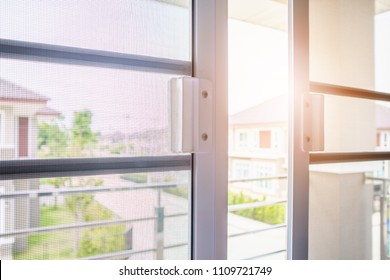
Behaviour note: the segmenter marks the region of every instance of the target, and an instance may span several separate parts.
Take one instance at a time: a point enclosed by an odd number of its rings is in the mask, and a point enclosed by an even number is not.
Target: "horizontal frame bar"
[[[278,175],[280,176],[264,177],[259,177],[249,178],[239,179],[233,178],[228,180],[228,183],[248,182],[264,181],[267,180],[274,180],[287,179],[287,175]]]
[[[90,222],[85,222],[74,224],[69,225],[49,226],[44,227],[34,228],[21,229],[3,233],[0,234],[0,238],[7,237],[24,236],[30,234],[35,234],[51,232],[61,230],[67,230],[87,228],[92,228],[96,227],[105,226],[115,225],[133,222],[139,222],[144,221],[155,220],[157,217],[148,217],[144,218],[134,219],[114,220]]]
[[[107,174],[137,173],[140,172],[154,172],[169,171],[190,170],[191,166],[191,155],[174,155],[170,156],[127,157],[93,158],[71,158],[49,159],[10,160],[6,161],[0,161],[0,180],[43,178],[73,176],[100,175]]]
[[[390,152],[353,152],[349,153],[310,153],[310,164],[322,164],[335,163],[354,162],[369,161],[373,161],[390,160]]]
[[[150,217],[131,219],[110,220],[106,220],[91,222],[85,222],[74,224],[62,225],[54,226],[50,226],[35,228],[31,228],[15,230],[10,232],[1,233],[0,238],[6,237],[25,236],[23,235],[44,233],[62,230],[68,230],[86,228],[92,228],[97,227],[114,225],[130,223],[155,220],[158,218],[154,216]],[[178,214],[165,215],[164,218],[170,218],[184,216],[188,216],[188,213],[176,213]]]
[[[356,98],[385,101],[390,102],[390,93],[387,93],[376,91],[364,89],[349,87],[342,86],[323,83],[315,82],[310,82],[310,92],[320,93],[340,96]]]
[[[390,182],[390,178],[386,177],[378,177],[366,176],[365,179],[369,180],[378,181],[382,181],[382,183],[386,182]]]
[[[0,39],[0,58],[18,59],[56,63],[104,67],[109,68],[114,68],[156,72],[169,73],[191,76],[192,72],[192,65],[190,61],[185,61],[146,56],[97,50],[53,45],[4,39]]]
[[[70,195],[91,193],[106,192],[111,192],[128,191],[150,189],[160,189],[176,187],[181,184],[187,184],[185,183],[165,183],[157,184],[138,184],[135,186],[129,186],[107,187],[102,186],[96,187],[67,187],[57,188],[49,190],[36,189],[28,190],[21,191],[7,192],[0,193],[0,199],[8,199],[26,197],[32,198],[49,196],[53,196]]]

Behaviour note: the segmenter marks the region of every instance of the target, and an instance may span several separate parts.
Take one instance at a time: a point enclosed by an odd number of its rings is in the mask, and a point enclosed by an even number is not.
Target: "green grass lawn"
[[[53,232],[38,234],[29,236],[28,241],[28,249],[23,252],[14,254],[14,259],[33,259],[37,260],[42,259],[69,259],[73,257],[73,241],[74,233],[69,231],[57,231]],[[45,206],[41,207],[41,220],[40,225],[41,227],[61,225],[74,223],[74,216],[67,206],[63,205],[56,206],[58,207],[50,206]]]
[[[28,248],[23,252],[14,254],[14,259],[35,260],[54,259],[58,260],[65,259],[72,259],[80,257],[84,257],[118,251],[125,249],[125,243],[124,234],[126,230],[126,225],[114,225],[112,226],[106,226],[95,228],[89,228],[80,230],[79,235],[78,250],[74,251],[76,234],[76,230],[62,230],[51,232],[32,235],[28,236]],[[40,226],[42,227],[71,224],[75,223],[74,215],[70,209],[65,203],[56,207],[52,206],[42,206],[40,209],[41,219]],[[84,218],[86,222],[112,219],[112,212],[95,201],[93,201],[86,209]]]

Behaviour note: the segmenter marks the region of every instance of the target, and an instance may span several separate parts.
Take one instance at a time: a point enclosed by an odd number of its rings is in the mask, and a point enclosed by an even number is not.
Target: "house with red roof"
[[[287,174],[288,126],[288,96],[282,95],[229,116],[229,173],[232,179],[248,178],[269,177],[278,176]],[[390,150],[390,108],[376,103],[376,150]],[[252,183],[252,190],[268,196],[281,197],[286,197],[286,180],[265,180]],[[390,173],[389,165],[387,161],[383,161],[380,170],[375,171],[375,176],[383,176],[388,177]]]
[[[287,174],[287,129],[288,107],[288,100],[287,96],[279,96],[254,106],[230,116],[229,119],[229,173],[233,179],[248,178],[269,177]],[[280,197],[286,195],[286,180],[266,180],[251,183],[253,191],[270,196]],[[244,184],[247,186],[251,184]]]

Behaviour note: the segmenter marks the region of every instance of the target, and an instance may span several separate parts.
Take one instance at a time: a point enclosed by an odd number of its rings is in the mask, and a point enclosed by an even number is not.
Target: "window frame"
[[[0,39],[1,58],[78,65],[84,65],[105,68],[114,68],[184,75],[208,79],[213,83],[215,103],[213,129],[213,147],[211,152],[202,154],[141,157],[105,158],[40,159],[12,160],[1,161],[0,180],[89,175],[102,174],[192,170],[192,201],[190,217],[192,218],[191,233],[191,259],[227,259],[227,137],[228,133],[227,118],[227,0],[216,0],[210,1],[192,0],[192,33],[193,55],[192,61],[184,61],[138,55],[126,54],[64,46]]]

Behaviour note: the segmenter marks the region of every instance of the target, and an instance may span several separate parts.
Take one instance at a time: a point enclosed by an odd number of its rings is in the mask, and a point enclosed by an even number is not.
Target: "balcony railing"
[[[379,199],[379,210],[380,220],[379,224],[380,230],[380,259],[385,260],[390,259],[390,178],[381,178],[366,176],[366,182],[373,182],[374,192],[374,199]],[[287,199],[278,199],[276,200],[266,201],[247,203],[229,206],[228,211],[231,212],[247,209],[252,209],[258,207],[280,204],[287,204]],[[229,238],[252,235],[268,231],[270,232],[278,230],[282,228],[286,228],[286,223],[275,225],[270,225],[264,228],[244,231],[239,233],[230,234]],[[256,178],[234,179],[229,180],[229,184],[240,183],[250,183],[269,180],[280,180],[287,179],[287,176],[283,175],[277,176]],[[262,253],[262,254],[247,258],[248,259],[254,259],[266,257],[286,252],[286,248],[279,248],[281,249]],[[377,246],[379,244],[373,244],[373,246]],[[377,227],[374,223],[373,228]]]
[[[164,241],[164,225],[169,219],[184,218],[188,216],[188,212],[186,211],[171,213],[164,213],[164,207],[161,207],[161,191],[172,188],[176,188],[183,184],[177,183],[157,183],[147,184],[139,183],[131,186],[117,186],[113,187],[109,186],[87,187],[66,187],[46,189],[32,189],[0,193],[0,200],[7,202],[34,199],[44,199],[51,198],[56,200],[60,198],[90,194],[95,195],[101,193],[121,193],[145,190],[154,190],[158,196],[158,201],[154,208],[156,208],[155,215],[135,218],[121,218],[117,217],[106,220],[77,222],[52,226],[48,226],[32,227],[10,230],[0,233],[0,239],[11,238],[40,238],[55,233],[62,232],[68,235],[72,232],[77,231],[98,229],[104,227],[109,227],[123,225],[130,229],[134,224],[149,223],[155,224],[154,228],[154,246],[148,248],[140,249],[129,248],[125,246],[118,246],[124,249],[111,252],[102,253],[98,253],[85,257],[80,257],[83,259],[104,259],[135,258],[146,254],[150,254],[162,256],[164,251],[173,250],[176,248],[188,246],[188,242],[179,242],[168,244]],[[69,245],[74,238],[60,238],[57,240],[49,240],[41,243],[34,249],[39,251],[37,254],[28,256],[36,259],[49,258],[63,258],[59,253],[55,253],[58,247],[68,244],[72,251],[70,255],[73,258],[78,258],[76,249]],[[228,206],[229,213],[262,207],[284,204],[287,203],[285,199],[268,201],[254,202]],[[266,227],[233,233],[229,235],[229,238],[238,238],[246,236],[255,235],[264,232],[270,232],[286,228],[286,223],[275,225],[270,225]],[[286,179],[286,176],[230,180],[231,185],[240,182],[249,182]],[[113,234],[94,237],[94,242],[102,243],[103,250],[109,245],[104,245],[105,241],[114,236],[119,236],[120,234]],[[286,252],[285,247],[280,249],[248,257],[248,259],[265,257],[270,255]],[[126,236],[122,234],[123,237],[116,239],[125,240]],[[50,255],[50,251],[55,252]]]
[[[249,229],[235,233],[231,233],[228,235],[229,243],[234,242],[234,238],[242,238],[239,240],[243,242],[243,238],[249,238],[264,233],[268,233],[270,236],[275,235],[282,230],[281,238],[277,239],[275,248],[267,251],[259,251],[257,254],[253,255],[253,252],[249,252],[251,255],[244,257],[245,260],[258,259],[286,253],[287,231],[287,225],[285,221],[287,214],[287,208],[284,207],[285,211],[284,216],[285,217],[283,222],[274,225],[265,223],[260,221],[252,220],[255,228],[257,222],[262,224],[261,228]],[[278,196],[278,198],[268,199],[264,201],[259,201],[236,204],[228,206],[228,213],[238,213],[243,210],[253,210],[260,207],[267,207],[281,205],[287,206],[287,198]],[[277,176],[244,178],[233,178],[228,181],[230,187],[234,187],[236,185],[241,185],[241,187],[252,183],[270,181],[279,181],[287,179],[287,175],[281,175]],[[285,259],[285,256],[280,256],[281,259]],[[256,185],[250,190],[256,189]],[[244,245],[241,250],[245,250]],[[233,254],[232,250],[228,250]],[[276,238],[272,238],[273,241]]]
[[[139,255],[150,254],[145,258],[163,258],[165,251],[187,246],[188,242],[177,241],[171,244],[164,243],[164,237],[166,226],[163,226],[172,219],[188,219],[188,211],[164,211],[164,206],[161,201],[162,191],[171,188],[176,188],[183,185],[182,183],[133,183],[133,186],[123,186],[109,187],[105,186],[91,187],[65,187],[59,188],[27,190],[2,192],[0,196],[0,201],[3,201],[7,208],[27,207],[29,199],[43,199],[52,198],[51,207],[56,200],[56,208],[65,204],[66,198],[73,197],[80,197],[105,193],[109,194],[142,191],[148,190],[153,192],[155,205],[151,205],[154,209],[155,215],[140,217],[132,217],[131,213],[123,218],[115,215],[111,218],[94,221],[82,221],[50,226],[38,226],[7,230],[0,233],[0,241],[10,238],[14,240],[25,238],[25,249],[15,251],[14,245],[8,243],[6,248],[0,246],[0,258],[63,259],[75,258],[86,259],[124,259]],[[148,224],[147,229],[154,230],[153,237],[154,241],[140,246],[133,246],[131,230],[136,226]],[[95,252],[86,248],[85,257],[80,256],[81,240],[86,244],[93,243],[98,244],[99,250]],[[28,219],[16,211],[16,219],[23,220]],[[124,232],[116,233],[114,226],[122,226]],[[6,223],[18,223],[2,216]],[[39,209],[46,202],[39,201]],[[99,230],[107,229],[103,234],[99,234]],[[61,200],[63,204],[57,205],[57,200]],[[14,256],[5,256],[6,251]],[[182,227],[187,228],[187,221]],[[28,250],[33,243],[33,250]],[[27,212],[23,212],[26,216],[31,214]],[[78,244],[74,247],[72,243]],[[51,240],[55,234],[55,239]],[[109,244],[106,240],[111,240]],[[67,247],[59,252],[63,247]],[[65,253],[62,251],[70,251]]]
[[[377,198],[379,199],[379,211],[380,215],[379,224],[380,246],[380,260],[390,260],[390,178],[386,178],[367,176],[366,181],[373,183],[374,187],[374,199]]]
[[[169,189],[176,189],[181,183],[140,183],[130,186],[70,187],[16,191],[0,193],[0,201],[6,202],[30,199],[38,199],[48,197],[56,198],[78,195],[105,193],[130,192],[146,190],[153,190],[158,198],[155,214],[150,216],[131,218],[114,217],[106,220],[77,222],[52,226],[33,227],[10,230],[0,233],[0,240],[23,238],[39,238],[55,233],[61,232],[65,233],[65,237],[54,240],[47,239],[34,249],[40,251],[35,255],[35,259],[54,258],[62,258],[61,253],[49,253],[66,244],[74,251],[69,255],[73,258],[90,259],[115,259],[138,258],[138,256],[163,256],[166,251],[189,247],[188,241],[166,243],[166,223],[171,219],[185,218],[187,222],[188,216],[188,211],[176,211],[167,213],[161,205],[161,191]],[[71,243],[76,240],[70,237],[69,233],[81,230],[123,225],[130,230],[135,224],[152,223],[154,232],[154,239],[153,246],[142,248],[134,249],[129,239],[128,230],[124,233],[114,233],[98,235],[85,242],[98,242],[102,244],[103,251],[83,257],[77,257],[77,253]],[[240,224],[229,223],[229,227],[236,228],[236,232],[228,233],[229,242],[234,242],[235,238],[238,242],[242,242],[243,238],[257,238],[259,234],[265,234],[269,237],[279,234],[278,247],[267,251],[261,251],[257,254],[249,254],[241,258],[248,259],[258,259],[286,253],[286,223],[270,224],[243,217],[241,219],[251,224],[250,228],[240,228]],[[381,259],[389,259],[390,251],[390,197],[389,193],[390,178],[367,177],[366,180],[378,188],[374,194],[379,201],[380,223],[380,253]],[[237,204],[229,205],[228,212],[238,217],[246,210],[254,209],[287,204],[287,198],[274,198],[263,201],[255,201]],[[230,186],[273,180],[286,180],[286,175],[269,177],[237,179],[229,179]],[[119,249],[114,251],[106,250],[108,240],[114,237],[124,244],[116,244]]]

